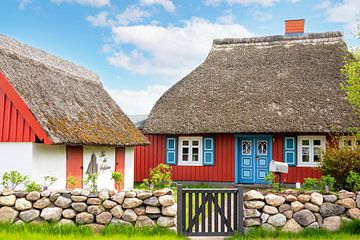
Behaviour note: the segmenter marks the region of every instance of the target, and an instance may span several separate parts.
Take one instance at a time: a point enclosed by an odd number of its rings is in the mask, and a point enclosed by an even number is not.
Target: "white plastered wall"
[[[125,158],[124,177],[124,189],[127,190],[133,189],[134,177],[134,147],[126,147],[125,150]]]
[[[66,186],[66,145],[51,145],[39,144],[33,143],[32,159],[33,158],[32,164],[31,179],[39,183],[44,184],[44,176],[52,176],[58,179],[55,184],[50,187],[50,189],[64,189]]]
[[[32,143],[22,143],[4,142],[0,142],[0,154],[1,158],[0,163],[0,180],[5,172],[15,170],[21,173],[21,174],[31,176],[32,154]]]
[[[92,154],[95,153],[96,158],[98,166],[98,173],[99,173],[98,177],[97,186],[98,190],[107,189],[114,189],[115,185],[114,184],[114,180],[111,179],[111,175],[115,170],[115,147],[91,146],[84,146],[83,151],[83,179],[86,180],[87,176],[86,172],[90,163]]]

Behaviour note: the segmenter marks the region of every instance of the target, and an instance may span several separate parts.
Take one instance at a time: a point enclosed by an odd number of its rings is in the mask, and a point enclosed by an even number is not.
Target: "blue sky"
[[[74,62],[90,69],[99,74],[104,86],[127,114],[137,114],[148,113],[155,102],[167,89],[201,63],[207,56],[214,38],[262,36],[284,34],[284,19],[305,18],[305,32],[343,31],[348,46],[357,46],[359,42],[354,36],[356,25],[360,12],[360,0],[197,0],[138,0],[134,1],[122,0],[0,0],[0,33],[14,38],[31,46],[39,48]]]

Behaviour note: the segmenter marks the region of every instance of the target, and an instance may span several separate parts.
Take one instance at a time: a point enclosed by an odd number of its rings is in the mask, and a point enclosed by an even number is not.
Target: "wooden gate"
[[[178,183],[177,190],[177,228],[178,232],[188,236],[226,236],[231,235],[235,232],[243,233],[243,188],[239,186],[233,189],[182,189],[182,185]]]

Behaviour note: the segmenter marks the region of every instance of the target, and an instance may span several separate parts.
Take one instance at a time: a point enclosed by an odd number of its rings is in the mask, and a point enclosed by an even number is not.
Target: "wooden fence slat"
[[[210,232],[214,231],[212,229],[212,220],[213,216],[212,213],[213,199],[213,195],[212,193],[208,193],[208,214],[207,218],[208,222],[208,227],[207,231]]]
[[[231,193],[227,193],[227,231],[229,232],[233,232],[233,229],[231,225],[231,208],[232,210],[231,201],[231,195],[232,195]]]
[[[215,220],[214,218],[215,226],[215,232],[218,232],[219,228],[218,230],[219,221],[218,223],[219,219],[218,204],[218,200],[219,194],[217,193],[215,193],[214,204],[214,208]]]
[[[192,209],[193,203],[193,197],[192,199],[193,193],[190,192],[188,193],[189,197],[189,205],[188,212],[189,210],[188,219],[188,227],[187,231],[190,232],[192,231],[192,227],[194,223],[193,222],[192,215],[193,207]]]

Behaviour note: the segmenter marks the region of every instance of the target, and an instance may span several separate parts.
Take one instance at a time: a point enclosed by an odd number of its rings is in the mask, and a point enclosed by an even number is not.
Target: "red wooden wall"
[[[83,147],[81,146],[66,146],[66,178],[68,179],[69,176],[73,176],[75,177],[77,182],[75,187],[81,188],[82,187],[83,173]],[[69,187],[67,182],[66,184],[68,188]]]
[[[123,147],[118,147],[120,148],[116,148],[115,157],[115,171],[121,173],[124,178],[125,174],[125,148]],[[123,183],[122,183],[120,189],[115,185],[115,186],[117,189],[118,190],[124,189],[123,188]]]
[[[172,166],[172,176],[173,180],[186,181],[203,181],[234,182],[234,151],[235,153],[234,144],[234,135],[230,134],[217,134],[215,137],[215,166]],[[135,181],[140,182],[149,175],[149,169],[156,166],[160,163],[165,163],[165,153],[166,135],[146,135],[152,145],[144,146],[139,146],[135,147]]]
[[[0,89],[0,142],[34,142],[36,137],[35,133],[28,123],[24,118],[17,108],[9,98],[5,92]]]

